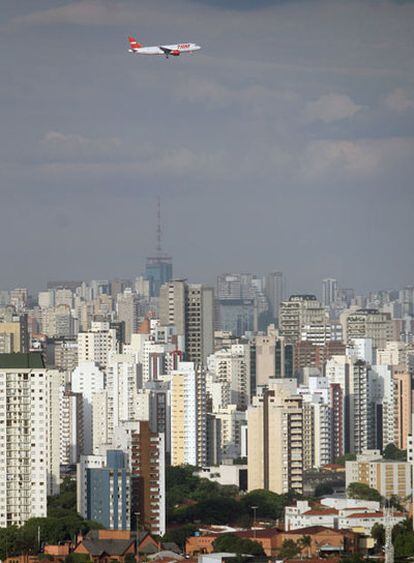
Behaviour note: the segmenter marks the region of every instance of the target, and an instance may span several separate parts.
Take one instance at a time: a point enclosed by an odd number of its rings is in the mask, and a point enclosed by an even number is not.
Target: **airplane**
[[[129,52],[131,53],[145,55],[163,55],[167,58],[171,56],[177,57],[184,53],[189,53],[191,54],[200,50],[201,47],[193,43],[183,43],[172,45],[167,45],[153,46],[145,47],[140,43],[133,37],[128,37],[128,39],[130,46]]]

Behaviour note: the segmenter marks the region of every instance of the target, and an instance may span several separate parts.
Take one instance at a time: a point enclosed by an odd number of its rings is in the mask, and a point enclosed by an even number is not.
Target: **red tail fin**
[[[137,41],[134,37],[128,37],[128,39],[131,49],[138,49],[142,47],[143,47],[143,45]]]

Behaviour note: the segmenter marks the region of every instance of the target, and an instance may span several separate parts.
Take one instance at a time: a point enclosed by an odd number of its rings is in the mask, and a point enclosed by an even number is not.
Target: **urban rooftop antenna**
[[[158,258],[162,256],[162,239],[161,218],[161,198],[162,197],[158,196],[157,201],[157,245],[156,249]]]

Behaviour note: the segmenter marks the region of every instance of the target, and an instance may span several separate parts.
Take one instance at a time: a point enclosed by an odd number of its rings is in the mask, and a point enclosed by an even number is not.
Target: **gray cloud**
[[[306,114],[310,121],[315,121],[320,120],[326,123],[330,123],[336,121],[352,117],[359,111],[362,109],[362,106],[355,104],[351,98],[347,95],[342,94],[328,93],[330,94],[325,94],[316,100],[308,103],[306,109]]]
[[[411,97],[403,88],[397,88],[385,98],[385,103],[388,108],[395,111],[399,112],[403,112],[414,109],[414,95]]]

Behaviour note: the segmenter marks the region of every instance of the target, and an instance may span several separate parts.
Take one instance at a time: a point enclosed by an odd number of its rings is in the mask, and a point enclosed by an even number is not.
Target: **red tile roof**
[[[327,509],[320,508],[322,509],[313,509],[306,511],[308,512],[303,513],[303,515],[311,516],[312,515],[337,515],[339,510],[331,508],[325,508]]]

